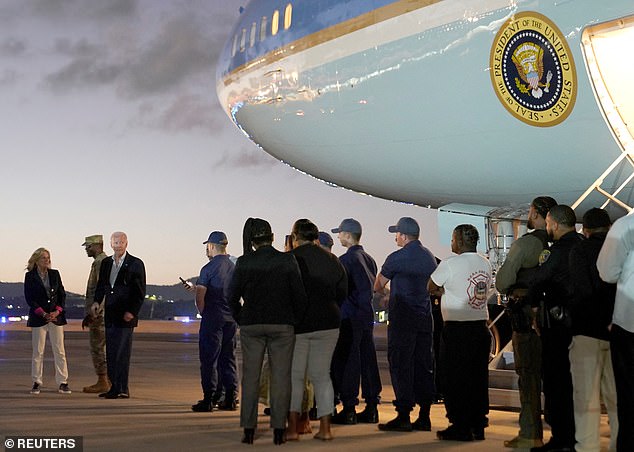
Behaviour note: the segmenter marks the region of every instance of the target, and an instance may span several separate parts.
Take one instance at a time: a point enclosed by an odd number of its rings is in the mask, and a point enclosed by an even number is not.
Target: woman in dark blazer
[[[38,248],[32,255],[28,262],[24,285],[25,298],[30,308],[27,326],[32,327],[32,376],[33,384],[31,394],[39,394],[42,383],[44,349],[47,335],[50,334],[50,340],[54,355],[56,379],[59,393],[70,394],[71,392],[68,386],[68,371],[65,353],[63,325],[67,324],[64,312],[66,294],[58,271],[50,268],[51,263],[50,252],[44,248]]]

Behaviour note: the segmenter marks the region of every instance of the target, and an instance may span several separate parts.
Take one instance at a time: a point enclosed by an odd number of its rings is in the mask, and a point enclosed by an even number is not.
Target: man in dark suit
[[[108,376],[112,384],[111,388],[108,392],[98,395],[108,399],[129,398],[128,381],[133,329],[138,325],[138,314],[146,294],[146,277],[144,263],[138,258],[133,256],[126,252],[128,243],[126,234],[122,232],[114,232],[111,237],[111,246],[115,254],[104,259],[101,266],[92,310],[96,312],[105,307],[106,346],[106,355]]]

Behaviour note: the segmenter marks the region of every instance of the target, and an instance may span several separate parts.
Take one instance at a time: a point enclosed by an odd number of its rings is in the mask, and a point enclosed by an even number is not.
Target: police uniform
[[[417,240],[413,240],[388,256],[380,272],[386,278],[390,280],[388,343],[388,357],[391,379],[396,398],[394,404],[399,414],[409,414],[415,404],[421,405],[421,414],[428,413],[435,390],[434,385],[433,356],[433,324],[430,297],[426,286],[430,276],[436,268],[436,261],[432,253]]]
[[[531,306],[526,303],[526,293],[530,283],[539,268],[539,258],[542,252],[548,245],[548,233],[544,230],[538,229],[521,237],[513,243],[504,263],[497,273],[496,278],[496,287],[498,291],[509,296],[509,302],[507,306],[507,313],[511,319],[515,369],[519,377],[518,382],[521,406],[519,418],[520,429],[518,439],[541,440],[543,436],[543,428],[541,420],[541,340],[532,327],[532,320],[533,316]]]
[[[574,231],[570,231],[553,243],[549,250],[545,250],[540,258],[542,262],[530,285],[528,292],[528,299],[533,308],[541,307],[540,321],[542,348],[542,375],[545,400],[544,412],[546,422],[551,426],[552,438],[548,445],[572,448],[575,443],[575,431],[573,401],[573,391],[568,350],[572,336],[568,323],[569,319],[568,313],[569,305],[572,295],[569,261],[570,251],[574,245],[581,241],[581,237]]]
[[[237,371],[235,354],[237,325],[233,317],[228,304],[228,289],[234,270],[234,265],[228,255],[220,254],[213,257],[202,269],[196,285],[206,286],[205,301],[199,333],[199,352],[201,375],[201,383],[205,400],[210,401],[218,396],[220,385],[225,389],[225,408],[235,408],[234,403],[237,390]]]

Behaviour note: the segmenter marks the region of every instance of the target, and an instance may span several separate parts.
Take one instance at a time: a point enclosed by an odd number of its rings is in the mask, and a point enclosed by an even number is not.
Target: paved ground
[[[200,398],[197,346],[197,324],[181,324],[173,322],[142,322],[135,335],[131,368],[131,398],[127,400],[104,400],[90,394],[81,393],[81,388],[95,381],[88,348],[88,336],[74,320],[66,329],[66,346],[70,376],[71,395],[58,394],[55,388],[52,353],[48,344],[46,351],[44,387],[40,395],[29,395],[31,353],[30,330],[24,326],[0,324],[0,438],[10,435],[70,435],[83,436],[85,451],[149,450],[153,451],[244,450],[249,447],[240,443],[239,412],[192,413],[189,406]],[[517,431],[517,412],[492,409],[485,441],[469,443],[442,442],[437,440],[434,431],[447,427],[443,405],[433,405],[432,410],[433,432],[393,433],[379,432],[375,425],[334,426],[335,441],[326,443],[314,440],[311,435],[306,435],[298,442],[284,444],[283,448],[295,450],[325,450],[372,451],[387,450],[418,451],[424,448],[445,451],[505,451],[501,441],[511,438]],[[384,387],[380,416],[382,421],[390,420],[394,414],[391,403],[393,393],[387,370],[385,332],[379,329],[376,334],[379,360]],[[254,448],[260,450],[279,449],[273,445],[267,417],[261,415]],[[607,433],[607,424],[604,419],[601,432]],[[607,448],[608,439],[603,436],[602,445]],[[316,432],[318,423],[312,422]]]

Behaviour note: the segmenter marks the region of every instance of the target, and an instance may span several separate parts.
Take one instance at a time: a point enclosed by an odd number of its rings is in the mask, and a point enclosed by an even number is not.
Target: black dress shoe
[[[129,394],[125,393],[107,393],[104,397],[107,399],[127,399],[129,398]]]
[[[244,430],[244,434],[242,439],[241,442],[247,444],[253,444],[254,440],[254,437],[255,429],[251,428],[245,428]]]
[[[109,397],[107,396],[116,395],[117,393],[110,391],[107,392],[101,393],[98,396],[98,397],[103,398],[112,398],[114,397]]]
[[[370,406],[366,405],[365,409],[361,413],[356,414],[357,422],[360,423],[368,423],[375,424],[379,422],[379,417],[378,410],[376,406]]]
[[[482,441],[486,439],[485,438],[484,428],[479,427],[481,428],[473,428],[471,429],[473,436],[474,440],[478,441]]]
[[[354,407],[349,408],[344,408],[339,412],[332,416],[331,423],[339,425],[356,425],[358,421],[357,415]]]
[[[429,416],[419,416],[412,424],[412,429],[418,431],[427,431],[427,432],[431,431],[431,421]]]
[[[273,441],[275,445],[280,445],[286,442],[285,433],[285,429],[276,429],[278,428],[274,429],[274,439]]]
[[[473,441],[474,439],[473,435],[470,429],[466,428],[464,429],[452,424],[446,430],[437,431],[437,438],[441,440],[464,441]]]
[[[402,414],[398,414],[396,418],[384,424],[379,424],[378,426],[379,430],[385,431],[412,432],[412,425],[410,421],[409,414],[406,415]]]
[[[236,411],[237,407],[237,403],[235,399],[225,399],[225,400],[218,404],[217,408],[220,410],[229,411]]]
[[[212,410],[212,402],[204,400],[200,400],[195,404],[191,406],[192,411],[197,412],[211,412]]]

